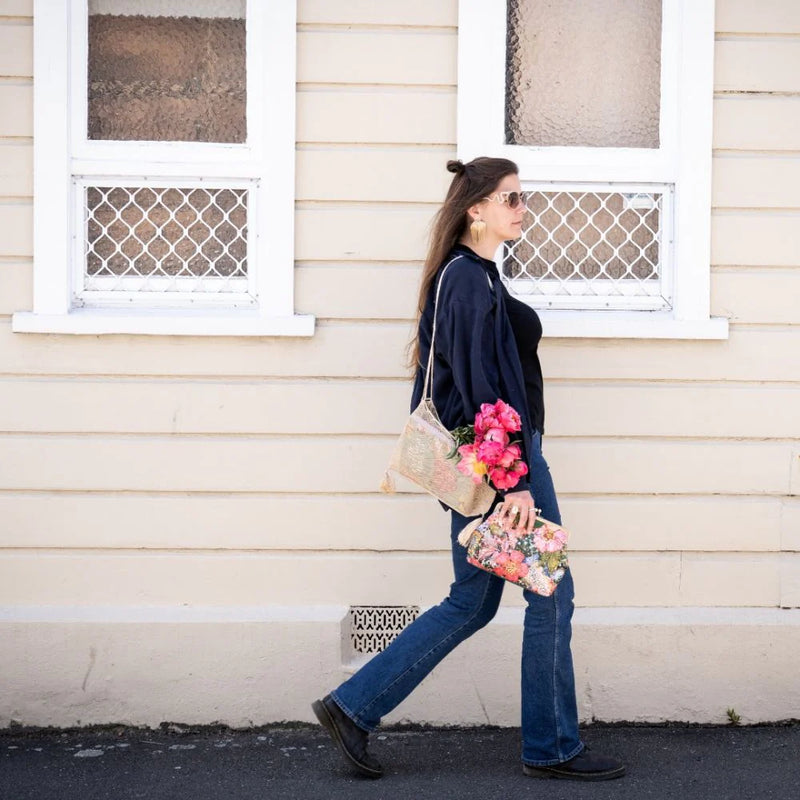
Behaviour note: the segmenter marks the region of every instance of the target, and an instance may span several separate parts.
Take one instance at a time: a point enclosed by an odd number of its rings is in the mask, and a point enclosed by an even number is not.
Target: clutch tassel
[[[467,547],[472,534],[483,521],[483,517],[478,517],[467,524],[458,535],[458,541],[463,547]]]
[[[385,493],[395,493],[396,489],[396,485],[389,472],[387,470],[384,475],[384,478],[380,486],[380,490]]]

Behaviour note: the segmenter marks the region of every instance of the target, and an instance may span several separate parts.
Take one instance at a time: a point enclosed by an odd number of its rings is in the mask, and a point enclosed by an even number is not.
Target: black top
[[[543,391],[543,377],[537,351],[539,342],[542,336],[542,326],[539,316],[533,308],[511,296],[503,284],[503,290],[506,296],[506,308],[514,334],[523,371],[530,418],[535,429],[543,435],[545,413]]]

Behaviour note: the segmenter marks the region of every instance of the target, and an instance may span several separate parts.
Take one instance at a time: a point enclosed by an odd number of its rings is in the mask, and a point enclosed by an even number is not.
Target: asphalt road
[[[117,728],[58,731],[0,730],[0,800],[127,800],[131,798],[182,800],[241,800],[245,798],[323,800],[370,798],[374,800],[456,800],[528,797],[579,800],[583,798],[698,800],[800,800],[800,723],[751,727],[645,726],[590,726],[582,729],[582,739],[596,751],[615,755],[627,764],[628,775],[613,781],[592,784],[523,777],[519,759],[519,729],[503,728],[434,729],[426,728],[390,728],[373,733],[371,749],[384,765],[386,776],[376,781],[352,775],[322,728],[304,725],[267,727],[242,731],[172,726],[154,730]]]

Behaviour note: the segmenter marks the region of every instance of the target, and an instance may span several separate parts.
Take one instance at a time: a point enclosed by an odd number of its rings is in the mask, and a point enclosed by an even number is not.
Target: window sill
[[[16,312],[12,318],[12,331],[16,333],[51,333],[92,335],[111,334],[179,336],[229,336],[248,337],[271,336],[308,337],[314,335],[315,317],[311,315],[295,315],[283,317],[262,317],[255,314],[241,312],[237,314],[172,310],[168,313],[139,311],[134,313],[115,310],[81,309],[65,314],[42,314],[31,312]]]
[[[728,318],[716,317],[700,320],[676,320],[671,315],[654,312],[606,312],[537,310],[542,322],[544,336],[548,338],[623,338],[658,339],[724,340],[728,338]]]

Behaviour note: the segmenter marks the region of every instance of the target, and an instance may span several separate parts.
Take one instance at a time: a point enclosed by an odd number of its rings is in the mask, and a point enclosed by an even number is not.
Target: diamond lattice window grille
[[[206,183],[160,186],[127,181],[123,184],[85,184],[77,186],[83,220],[83,241],[79,243],[80,253],[77,297],[81,299],[126,297],[175,298],[182,296],[193,299],[216,297],[229,305],[236,294],[254,301],[255,287],[249,266],[253,258],[248,222],[254,205],[254,193],[251,186],[241,184],[210,186]]]
[[[504,244],[502,261],[504,278],[513,294],[534,299],[534,305],[553,308],[627,309],[659,310],[672,308],[670,257],[671,245],[671,190],[669,186],[644,187],[557,185],[526,187],[523,196],[526,208],[521,239]]]
[[[351,650],[356,654],[373,654],[381,651],[409,624],[419,615],[420,610],[419,606],[350,606],[348,617]]]

